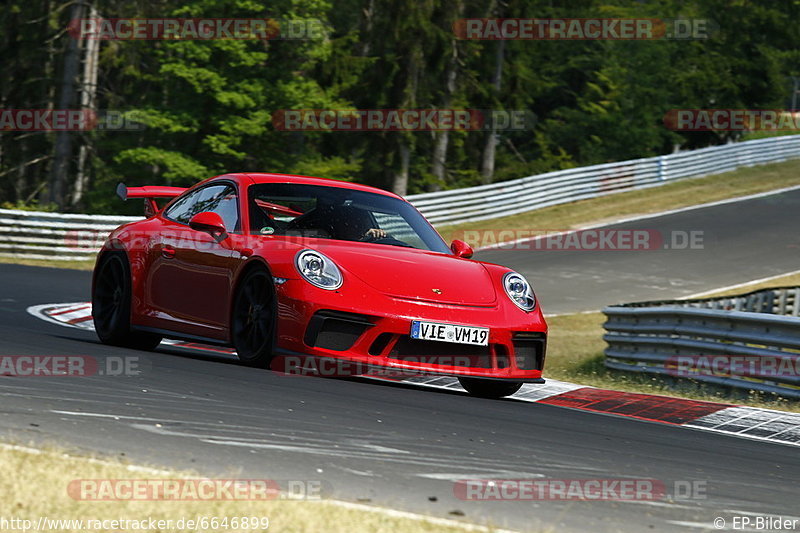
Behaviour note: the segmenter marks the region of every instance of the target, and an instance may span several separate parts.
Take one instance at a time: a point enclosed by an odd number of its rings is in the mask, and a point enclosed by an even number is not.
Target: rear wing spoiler
[[[119,183],[116,191],[118,196],[123,200],[127,200],[131,198],[141,198],[145,199],[145,215],[149,217],[161,210],[155,199],[158,198],[174,198],[185,192],[188,189],[179,187],[157,186],[127,187],[124,183]]]

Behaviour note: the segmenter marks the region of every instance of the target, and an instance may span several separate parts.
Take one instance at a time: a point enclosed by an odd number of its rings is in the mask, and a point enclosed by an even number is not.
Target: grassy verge
[[[612,370],[604,366],[604,351],[606,344],[602,338],[605,331],[602,326],[606,316],[599,312],[593,313],[553,316],[548,318],[550,332],[545,377],[602,388],[720,402],[730,402],[759,407],[800,412],[800,401],[778,398],[763,393],[742,391],[684,379],[680,380],[655,375]],[[710,297],[744,293],[763,288],[800,285],[800,274],[793,274],[738,288],[706,295]]]
[[[23,259],[7,257],[0,257],[0,263],[11,264],[16,264],[32,266],[81,270],[92,270],[94,266],[94,261],[74,261],[70,260],[64,261],[49,260],[29,259]]]
[[[800,286],[800,272],[790,274],[769,279],[764,281],[745,284],[732,289],[720,290],[705,293],[700,297],[716,297],[737,295],[762,289],[787,286]]]
[[[550,207],[504,218],[446,226],[437,228],[448,241],[469,230],[487,231],[492,230],[565,230],[640,215],[648,214],[773,190],[800,184],[800,160],[740,169],[733,172],[698,178],[681,180],[663,186],[620,193],[598,198]]]
[[[172,524],[165,523],[156,529],[131,526],[125,527],[81,528],[73,523],[42,527],[41,531],[77,532],[90,530],[125,531],[139,530],[168,532],[199,531],[264,531],[261,527],[252,528],[230,527],[178,527],[178,520],[202,517],[265,517],[269,519],[268,531],[289,532],[324,531],[328,533],[349,533],[355,531],[386,532],[462,532],[466,530],[486,530],[466,523],[463,527],[438,521],[390,515],[386,513],[350,508],[323,501],[272,500],[266,501],[129,501],[88,501],[74,498],[67,489],[72,480],[168,479],[200,478],[190,473],[136,470],[123,463],[72,456],[55,449],[44,449],[34,453],[6,445],[0,447],[0,465],[4,473],[0,478],[0,517],[7,520],[14,518],[32,520],[34,525],[28,531],[35,531],[39,517],[64,520],[171,520]],[[9,524],[6,531],[14,530],[13,525]],[[249,476],[228,476],[244,478]]]

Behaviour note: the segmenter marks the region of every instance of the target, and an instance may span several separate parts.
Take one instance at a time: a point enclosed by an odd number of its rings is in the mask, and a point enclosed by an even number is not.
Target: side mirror
[[[223,221],[219,214],[208,211],[196,214],[190,219],[189,226],[194,230],[209,233],[218,243],[229,237]]]
[[[453,240],[450,247],[455,256],[463,258],[468,259],[472,257],[474,252],[471,246],[465,242],[460,240]]]

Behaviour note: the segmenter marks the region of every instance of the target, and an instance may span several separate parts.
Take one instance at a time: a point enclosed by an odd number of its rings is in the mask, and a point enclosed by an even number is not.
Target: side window
[[[224,221],[226,229],[230,232],[234,232],[240,229],[239,225],[238,202],[237,196],[234,188],[229,186],[226,190],[217,196],[214,201],[215,205],[211,208],[206,210],[215,211]]]
[[[177,202],[167,210],[166,216],[179,223],[188,224],[192,217],[201,212],[210,211],[218,213],[225,224],[227,230],[233,232],[239,230],[239,218],[236,192],[233,186],[225,184],[219,184],[202,188],[187,196]]]
[[[194,209],[199,196],[203,193],[203,189],[192,192],[180,199],[175,203],[165,212],[165,216],[170,219],[183,224],[188,224],[194,213]]]

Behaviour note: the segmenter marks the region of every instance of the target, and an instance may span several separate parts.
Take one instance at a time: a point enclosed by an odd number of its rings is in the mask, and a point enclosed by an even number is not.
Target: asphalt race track
[[[101,361],[114,356],[139,357],[142,374],[136,377],[32,378],[0,377],[0,435],[8,441],[58,444],[72,450],[124,456],[133,462],[199,470],[202,474],[283,480],[322,481],[325,496],[530,531],[711,531],[713,518],[747,514],[791,516],[796,513],[800,461],[796,447],[755,441],[676,427],[537,404],[477,399],[465,395],[357,380],[290,377],[244,367],[223,356],[203,355],[170,346],[148,353],[102,346],[92,333],[48,323],[27,314],[26,308],[35,304],[88,301],[89,272],[0,265],[0,355],[88,355]],[[706,249],[681,252],[541,252],[526,266],[533,252],[487,251],[480,258],[506,263],[531,276],[548,310],[595,309],[613,301],[676,296],[798,268],[797,216],[800,211],[800,191],[741,203],[696,210],[645,221],[645,228],[706,231]],[[474,502],[455,498],[453,481],[477,478],[593,479],[606,478],[642,478],[662,480],[671,496],[657,502]],[[675,484],[700,482],[706,491],[688,500],[673,498]]]
[[[547,314],[597,310],[609,304],[646,300],[673,299],[747,281],[800,269],[800,189],[754,199],[679,212],[669,215],[607,226],[603,230],[650,230],[661,236],[670,249],[638,250],[569,250],[501,249],[481,251],[474,255],[476,259],[506,265],[520,272],[532,282]],[[701,232],[702,247],[694,249],[675,249],[672,245],[683,246],[682,237],[689,232]]]

